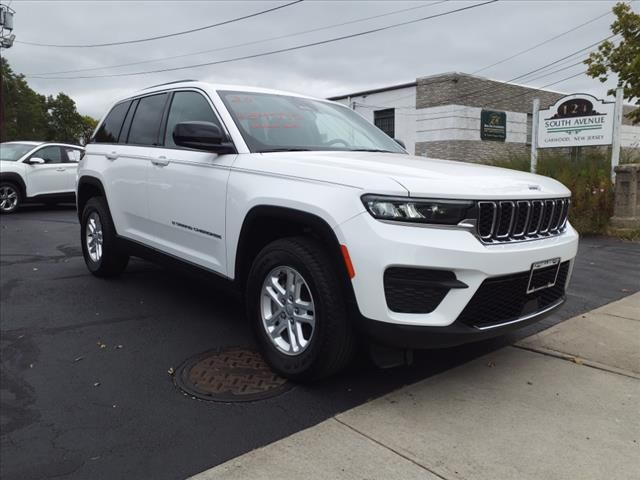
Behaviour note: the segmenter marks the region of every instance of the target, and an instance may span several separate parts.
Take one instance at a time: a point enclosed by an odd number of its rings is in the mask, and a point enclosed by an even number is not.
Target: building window
[[[533,118],[533,114],[527,112],[526,138],[526,144],[531,146],[532,142],[532,132]]]
[[[396,137],[395,136],[395,119],[394,108],[382,110],[374,111],[374,124],[380,129],[392,138]]]

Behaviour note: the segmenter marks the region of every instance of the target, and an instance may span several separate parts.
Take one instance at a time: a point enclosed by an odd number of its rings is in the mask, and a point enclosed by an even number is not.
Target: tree
[[[46,100],[44,96],[38,94],[29,87],[23,75],[15,75],[5,58],[1,58],[0,66],[0,141],[17,140],[44,140],[47,135],[47,117]]]
[[[60,93],[56,96],[45,97],[32,90],[26,82],[24,75],[15,74],[6,60],[3,57],[0,61],[0,141],[22,140],[53,141],[69,143],[87,143],[97,123],[92,117],[79,115],[74,101],[64,93]]]
[[[617,46],[610,40],[606,40],[599,45],[597,52],[592,52],[584,63],[588,65],[587,74],[604,82],[613,74],[617,75],[619,83],[623,88],[623,96],[630,101],[635,100],[635,105],[640,105],[640,15],[633,12],[630,5],[620,1],[612,9],[616,17],[611,26],[612,33],[622,36]],[[628,116],[634,124],[640,123],[640,108],[635,108]],[[616,90],[609,90],[608,94],[613,95]]]
[[[98,122],[97,120],[90,116],[84,115],[82,118],[83,127],[82,128],[82,137],[79,142],[83,145],[86,145],[90,139],[97,126]]]
[[[48,136],[47,140],[68,143],[74,143],[79,142],[84,132],[84,126],[82,117],[76,110],[75,102],[69,97],[63,93],[59,93],[56,98],[51,96],[47,98],[48,118]]]

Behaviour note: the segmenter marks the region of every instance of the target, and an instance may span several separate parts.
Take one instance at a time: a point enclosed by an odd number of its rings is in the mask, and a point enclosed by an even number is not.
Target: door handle
[[[63,168],[56,168],[56,171],[61,172],[63,172],[67,169]]]
[[[115,160],[117,159],[119,155],[115,151],[110,153],[105,154],[106,158],[110,160]]]
[[[151,160],[152,163],[157,166],[163,167],[168,165],[169,164],[169,160],[165,157],[164,156],[160,156],[160,157]]]

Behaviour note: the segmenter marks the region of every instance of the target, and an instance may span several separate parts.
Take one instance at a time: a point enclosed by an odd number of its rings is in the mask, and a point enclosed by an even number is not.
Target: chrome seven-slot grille
[[[491,243],[530,240],[559,234],[565,229],[567,221],[570,202],[569,198],[562,198],[558,199],[523,200],[507,201],[478,201],[478,211],[477,232],[481,240],[486,243]]]

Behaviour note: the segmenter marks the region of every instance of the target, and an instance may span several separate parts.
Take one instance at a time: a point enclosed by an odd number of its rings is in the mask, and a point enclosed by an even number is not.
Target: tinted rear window
[[[167,97],[166,93],[162,94],[141,98],[134,115],[129,132],[127,143],[138,145],[158,145],[158,136],[164,108]]]
[[[117,143],[121,128],[128,109],[131,102],[127,101],[114,106],[107,116],[94,137],[94,143]]]

